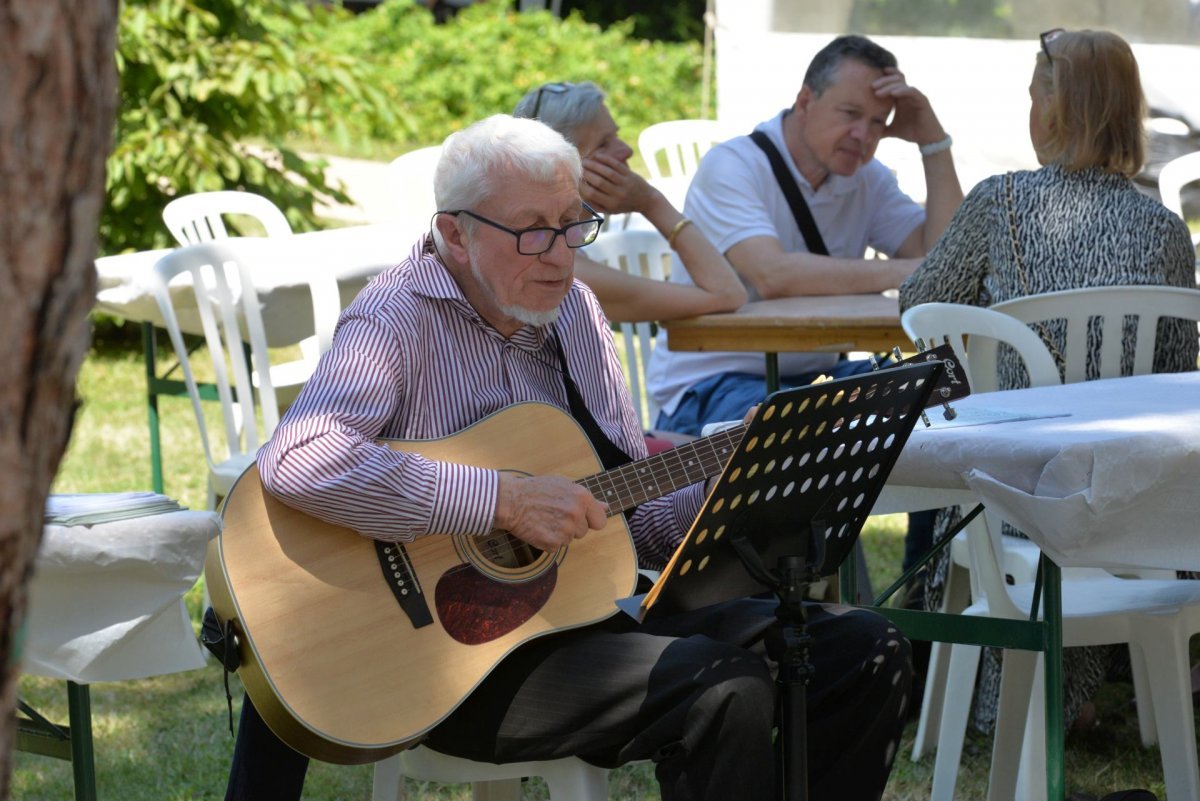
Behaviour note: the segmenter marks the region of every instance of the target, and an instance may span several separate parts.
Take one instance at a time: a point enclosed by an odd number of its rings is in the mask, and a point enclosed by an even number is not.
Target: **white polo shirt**
[[[808,252],[807,246],[764,152],[747,136],[740,136],[714,147],[704,157],[689,187],[684,212],[723,254],[742,240],[760,236],[775,237],[786,252]],[[831,256],[861,260],[867,246],[891,255],[924,220],[924,210],[901,190],[889,168],[873,159],[851,176],[830,175],[815,192],[796,166],[784,141],[783,122],[787,110],[758,126],[778,148],[806,200]],[[648,388],[665,413],[672,414],[685,391],[693,384],[717,373],[736,372],[766,375],[763,354],[714,352],[672,353],[666,347],[666,333],[661,329],[649,364]],[[786,353],[779,356],[780,375],[785,376],[826,369],[835,364],[836,354]],[[670,281],[691,286],[694,282],[675,255]],[[750,301],[762,298],[747,284]]]

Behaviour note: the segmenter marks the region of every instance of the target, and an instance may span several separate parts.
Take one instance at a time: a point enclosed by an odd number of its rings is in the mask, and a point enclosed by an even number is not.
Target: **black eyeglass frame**
[[[522,229],[512,229],[467,209],[449,210],[439,210],[434,214],[446,214],[455,216],[465,214],[472,218],[492,227],[506,232],[516,237],[517,253],[529,256],[540,255],[552,249],[559,236],[563,236],[568,248],[575,249],[588,245],[595,241],[605,219],[587,204],[582,203],[584,210],[593,216],[591,218],[570,223],[558,229],[548,226],[539,226]],[[538,250],[522,249],[522,242],[526,234],[551,232],[553,234],[545,248]],[[595,229],[578,244],[572,245],[567,235],[567,231],[587,225],[593,225]]]
[[[534,106],[530,115],[534,119],[539,119],[540,108],[543,96],[545,92],[549,92],[553,94],[564,94],[572,88],[573,84],[566,82],[554,82],[543,84],[537,91]]]
[[[1053,58],[1049,50],[1048,45],[1056,39],[1062,34],[1066,33],[1066,30],[1062,28],[1055,28],[1041,33],[1039,37],[1041,48],[1049,63],[1053,63]]]

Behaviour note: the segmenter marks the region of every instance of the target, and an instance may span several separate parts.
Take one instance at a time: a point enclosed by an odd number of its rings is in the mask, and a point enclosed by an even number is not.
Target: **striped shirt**
[[[332,346],[257,458],[264,487],[281,501],[318,518],[381,540],[406,541],[431,533],[486,534],[492,528],[498,485],[498,472],[397,451],[375,443],[380,437],[413,440],[446,437],[514,403],[538,401],[569,410],[560,361],[550,331],[556,332],[566,356],[568,368],[587,407],[606,436],[635,459],[646,456],[644,440],[625,383],[609,326],[592,291],[576,280],[563,302],[559,319],[552,327],[524,326],[507,340],[474,310],[442,263],[427,247],[428,234],[416,243],[407,260],[377,276],[340,316]],[[642,505],[628,519],[642,567],[662,568],[700,509],[702,485],[695,485]]]

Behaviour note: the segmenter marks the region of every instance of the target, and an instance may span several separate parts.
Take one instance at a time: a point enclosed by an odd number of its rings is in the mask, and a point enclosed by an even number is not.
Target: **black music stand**
[[[847,556],[944,367],[940,361],[915,365],[897,367],[830,382],[774,393],[762,405],[680,546],[640,606],[640,618],[691,610],[768,590],[778,597],[779,634],[768,639],[768,653],[778,665],[778,796],[785,801],[807,800],[807,765],[804,731],[807,709],[805,688],[813,669],[808,660],[809,645],[803,601],[809,584],[834,572]]]

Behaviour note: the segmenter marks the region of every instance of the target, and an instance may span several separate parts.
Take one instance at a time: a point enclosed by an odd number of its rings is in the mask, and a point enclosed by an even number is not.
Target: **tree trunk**
[[[4,669],[0,695],[0,799],[8,799],[15,727],[16,690],[26,604],[26,583],[42,532],[44,503],[68,439],[76,405],[75,378],[89,341],[88,313],[94,301],[97,224],[105,190],[105,159],[110,150],[117,96],[114,52],[118,0],[0,0],[0,223],[0,603],[0,663]]]

